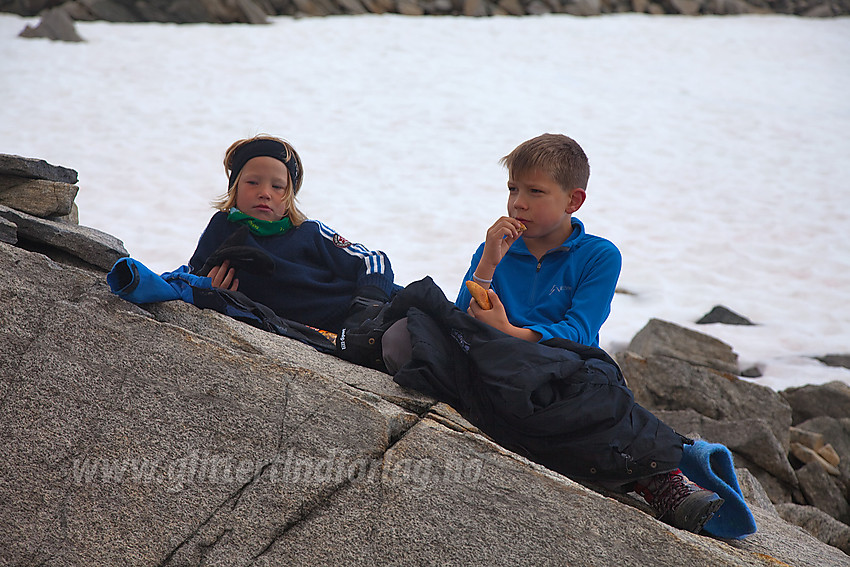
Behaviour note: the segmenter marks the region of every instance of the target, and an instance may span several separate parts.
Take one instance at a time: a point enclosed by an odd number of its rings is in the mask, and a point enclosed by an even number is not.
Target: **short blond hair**
[[[302,224],[307,218],[296,206],[296,197],[301,187],[303,180],[303,169],[300,157],[290,143],[283,139],[266,134],[260,134],[251,138],[236,141],[226,150],[223,162],[226,174],[229,178],[232,170],[234,157],[238,150],[250,142],[261,140],[268,140],[277,142],[283,145],[287,151],[286,159],[295,158],[297,165],[297,171],[302,172],[294,181],[291,175],[288,175],[289,182],[286,199],[287,215],[294,226]],[[238,182],[241,176],[241,170],[224,195],[212,203],[214,208],[226,212],[235,206]]]
[[[512,177],[535,170],[541,171],[551,176],[555,182],[559,184],[563,190],[570,190],[576,188],[586,189],[590,173],[590,166],[587,156],[579,144],[570,137],[560,134],[552,134],[546,133],[526,141],[517,146],[513,151],[501,159],[500,163],[506,167]]]

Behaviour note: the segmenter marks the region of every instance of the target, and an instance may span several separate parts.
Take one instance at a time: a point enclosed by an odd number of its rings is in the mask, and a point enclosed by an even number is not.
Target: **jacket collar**
[[[561,245],[546,252],[543,256],[556,252],[567,252],[581,245],[581,242],[584,238],[586,233],[582,222],[576,217],[571,218],[572,231],[570,235]],[[528,250],[526,244],[521,236],[510,248],[508,254],[532,255]]]

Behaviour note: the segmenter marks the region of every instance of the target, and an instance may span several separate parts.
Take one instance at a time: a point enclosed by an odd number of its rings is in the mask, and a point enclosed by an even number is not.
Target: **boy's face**
[[[285,164],[277,159],[266,156],[259,156],[251,159],[246,163],[241,172],[237,183],[236,206],[242,212],[260,220],[273,221],[280,221],[288,213],[289,181],[289,174]]]
[[[583,203],[585,195],[584,189],[576,188],[565,190],[547,173],[538,169],[509,176],[508,184],[509,195],[507,206],[509,216],[520,220],[528,229],[521,235],[527,243],[535,242],[552,248],[561,244],[571,233],[571,216]]]

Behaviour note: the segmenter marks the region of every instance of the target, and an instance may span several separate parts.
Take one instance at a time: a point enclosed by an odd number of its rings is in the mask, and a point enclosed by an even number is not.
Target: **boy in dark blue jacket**
[[[363,306],[384,304],[396,288],[389,259],[383,252],[369,250],[360,244],[350,242],[319,221],[309,220],[298,210],[295,200],[303,180],[303,169],[300,158],[288,142],[272,136],[260,135],[233,143],[225,154],[224,165],[229,178],[228,191],[215,205],[219,210],[209,222],[189,263],[193,274],[211,277],[213,287],[244,293],[249,298],[270,308],[280,317],[336,334]]]

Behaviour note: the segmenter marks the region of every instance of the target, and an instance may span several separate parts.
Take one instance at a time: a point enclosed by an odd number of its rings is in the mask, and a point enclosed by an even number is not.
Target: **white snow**
[[[453,300],[471,256],[489,226],[506,208],[505,174],[497,161],[519,143],[545,131],[573,136],[589,154],[592,169],[587,202],[578,214],[590,232],[615,241],[625,257],[619,286],[637,295],[618,294],[602,333],[602,346],[611,352],[621,349],[654,316],[724,339],[740,354],[742,369],[758,364],[765,376],[754,381],[776,389],[839,380],[850,383],[850,370],[823,365],[809,357],[850,350],[850,18],[810,19],[781,16],[697,17],[622,15],[582,18],[561,15],[494,18],[365,16],[296,19],[280,17],[267,26],[77,23],[83,44],[17,38],[18,32],[39,19],[1,14],[0,25],[0,152],[44,159],[79,171],[80,223],[120,237],[131,255],[159,273],[186,263],[213,210],[208,203],[225,190],[223,152],[234,140],[265,132],[289,139],[301,154],[306,173],[300,208],[358,242],[389,253],[400,285],[430,275]],[[692,323],[719,303],[759,324],[745,327]]]

